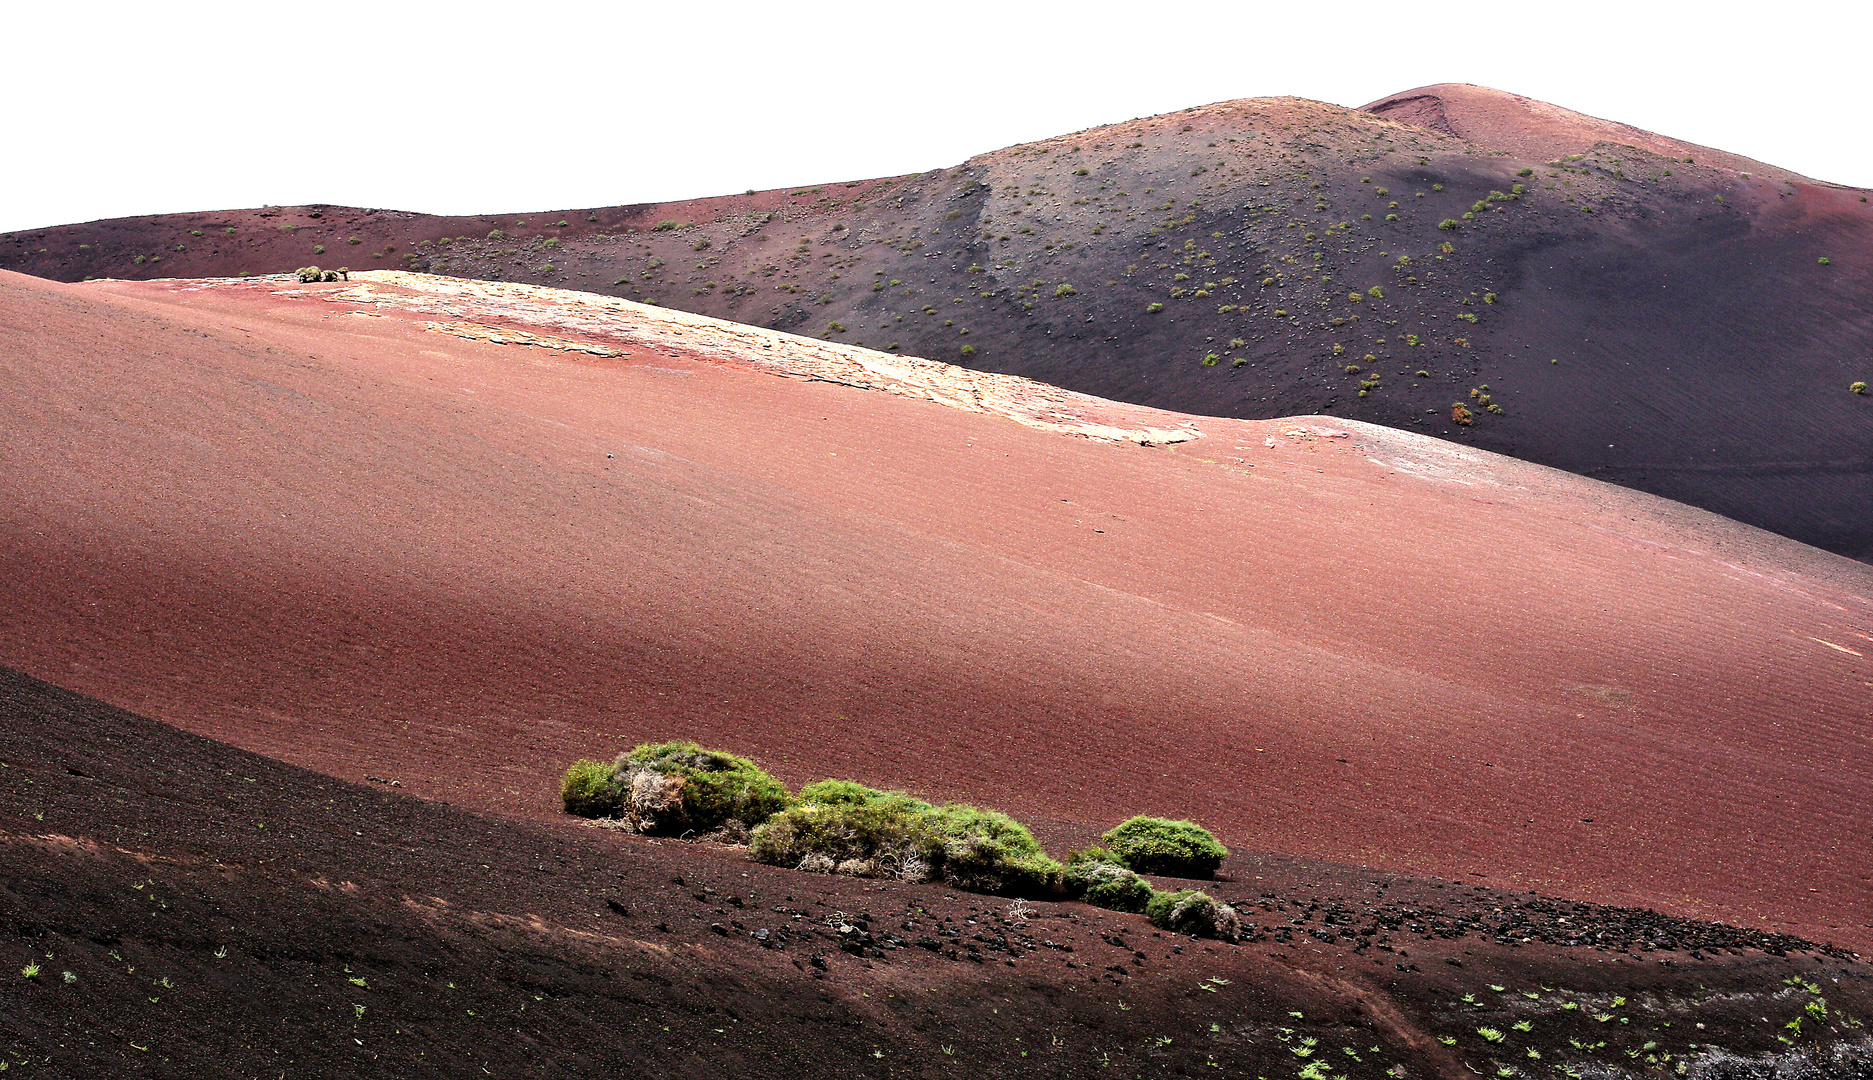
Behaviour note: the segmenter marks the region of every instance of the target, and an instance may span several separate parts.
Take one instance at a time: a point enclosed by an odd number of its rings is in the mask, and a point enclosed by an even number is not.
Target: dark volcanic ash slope
[[[1226,102],[1005,149],[930,174],[648,206],[452,219],[338,208],[281,208],[93,223],[0,237],[0,266],[60,279],[280,272],[303,264],[402,267],[595,291],[1028,377],[1112,398],[1203,414],[1250,417],[1329,413],[1443,436],[1674,498],[1859,559],[1873,554],[1873,401],[1847,389],[1873,374],[1873,208],[1862,193],[1486,88],[1445,85],[1409,91],[1356,111],[1290,97]],[[1471,409],[1472,424],[1451,422],[1454,401]]]
[[[24,1076],[585,1077],[889,1077],[1153,1075],[1464,1079],[1519,1064],[1607,1078],[1677,1074],[1708,1080],[1873,1076],[1873,1058],[1860,1021],[1873,1006],[1873,981],[1858,958],[1784,937],[1299,860],[1237,859],[1241,880],[1207,886],[1239,904],[1256,926],[1240,945],[1160,934],[1139,917],[1060,902],[1018,907],[942,887],[805,874],[752,863],[731,847],[653,841],[571,824],[506,821],[284,766],[0,669],[0,1001],[0,1063]]]

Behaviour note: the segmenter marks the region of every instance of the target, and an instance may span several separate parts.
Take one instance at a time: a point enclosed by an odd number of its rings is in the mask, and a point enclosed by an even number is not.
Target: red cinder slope
[[[1623,902],[1780,929],[1866,949],[1867,919],[1873,569],[1652,497],[1410,434],[1324,418],[1255,422],[1178,416],[980,384],[878,354],[875,371],[827,345],[571,293],[397,275],[311,288],[279,281],[56,284],[0,273],[0,664],[293,763],[509,815],[553,815],[560,769],[652,738],[691,737],[756,756],[794,783],[833,774],[1001,807],[1041,822],[1050,841],[1080,840],[1136,811],[1197,817],[1234,845]],[[1171,446],[1073,436],[1031,423],[1095,432],[1182,432]]]
[[[1599,143],[1631,147],[1674,160],[1692,159],[1705,165],[1791,183],[1816,184],[1811,178],[1754,159],[1596,117],[1522,95],[1473,84],[1440,83],[1403,91],[1361,106],[1360,110],[1402,123],[1425,128],[1527,159],[1549,161],[1584,152]]]

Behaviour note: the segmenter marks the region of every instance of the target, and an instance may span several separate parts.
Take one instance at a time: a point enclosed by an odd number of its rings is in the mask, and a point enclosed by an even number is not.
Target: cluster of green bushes
[[[1234,909],[1197,890],[1157,891],[1141,874],[1209,879],[1229,853],[1206,829],[1192,822],[1136,816],[1103,835],[1102,845],[1073,852],[1065,866],[1048,856],[1026,827],[1001,812],[960,804],[934,805],[901,792],[880,791],[849,780],[820,780],[792,796],[779,781],[746,759],[684,741],[640,746],[609,763],[582,759],[568,768],[562,783],[562,802],[567,813],[615,821],[640,833],[675,836],[698,835],[747,844],[751,858],[803,871],[942,882],[961,889],[1004,896],[1075,898],[1114,910],[1145,914],[1153,923],[1171,931],[1235,940],[1241,929]]]

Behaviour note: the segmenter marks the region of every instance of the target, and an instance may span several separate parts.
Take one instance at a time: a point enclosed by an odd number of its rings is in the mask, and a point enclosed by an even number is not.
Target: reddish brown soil
[[[1422,127],[1534,161],[1553,161],[1602,143],[1635,148],[1675,160],[1690,158],[1696,163],[1791,183],[1816,184],[1812,179],[1749,158],[1585,114],[1520,95],[1471,84],[1443,83],[1403,91],[1361,106],[1360,110],[1405,124]]]
[[[1031,821],[1056,851],[1138,811],[1197,817],[1233,846],[1721,919],[1864,949],[1871,943],[1866,830],[1873,570],[1630,491],[1384,429],[1193,419],[1204,438],[1166,449],[1072,439],[936,404],[760,374],[727,354],[598,358],[428,334],[413,317],[271,282],[203,289],[187,283],[66,286],[0,274],[0,544],[0,664],[334,777],[398,780],[405,792],[536,821],[552,819],[563,765],[652,738],[690,737],[755,756],[793,783],[833,775],[1001,807]]]

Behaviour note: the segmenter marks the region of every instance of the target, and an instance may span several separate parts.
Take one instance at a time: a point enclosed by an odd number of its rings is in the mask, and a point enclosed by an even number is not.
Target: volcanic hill
[[[324,206],[174,214],[41,229],[0,237],[0,266],[58,280],[283,272],[305,264],[390,267],[586,290],[1039,380],[1095,395],[1197,414],[1255,418],[1321,413],[1427,433],[1676,499],[1861,560],[1873,558],[1873,398],[1847,389],[1873,377],[1873,214],[1865,191],[1811,180],[1764,164],[1485,88],[1446,84],[1408,91],[1354,110],[1288,97],[1223,102],[1001,150],[923,174],[661,204],[457,218]]]
[[[1414,434],[1327,416],[1255,421],[1169,413],[1029,382],[580,292],[380,270],[328,285],[273,278],[63,284],[0,273],[0,719],[0,916],[7,931],[4,1061],[60,1074],[613,1075],[622,1061],[650,1075],[1077,1075],[1108,1066],[1146,1074],[1451,1077],[1563,1066],[1592,1075],[1868,1075],[1868,837],[1873,568],[1647,495]],[[568,761],[672,736],[752,755],[793,785],[832,775],[1010,810],[1059,853],[1137,811],[1202,819],[1236,851],[1211,887],[1255,925],[1242,944],[1187,940],[1077,903],[1036,903],[1030,913],[943,886],[809,874],[749,863],[737,849],[632,838],[560,815],[556,780]]]

